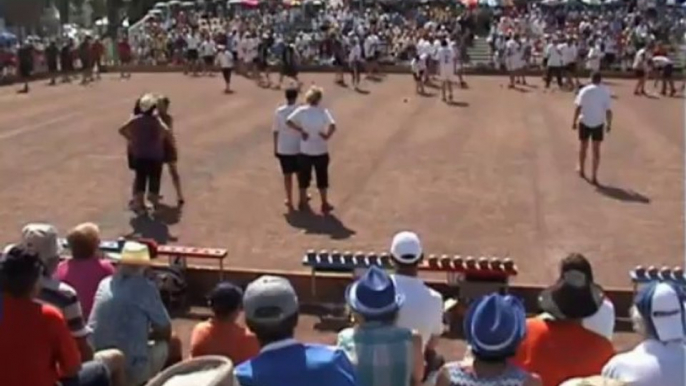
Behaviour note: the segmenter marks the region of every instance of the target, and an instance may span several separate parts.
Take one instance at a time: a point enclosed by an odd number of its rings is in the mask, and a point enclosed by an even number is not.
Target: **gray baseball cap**
[[[249,284],[244,292],[243,303],[244,311],[246,319],[260,324],[277,325],[298,312],[299,308],[298,298],[292,286],[288,280],[282,277],[265,275],[260,277]]]

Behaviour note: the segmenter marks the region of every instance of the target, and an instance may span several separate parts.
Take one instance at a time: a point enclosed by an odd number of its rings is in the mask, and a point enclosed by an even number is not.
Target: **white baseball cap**
[[[683,298],[674,284],[663,282],[653,282],[641,289],[637,295],[635,301],[635,306],[643,319],[649,334],[660,341],[664,342],[683,339],[686,335],[686,322],[684,309]]]
[[[398,233],[393,237],[390,250],[391,254],[396,261],[403,264],[413,264],[419,261],[422,257],[423,251],[420,239],[416,233],[407,231],[403,231]]]

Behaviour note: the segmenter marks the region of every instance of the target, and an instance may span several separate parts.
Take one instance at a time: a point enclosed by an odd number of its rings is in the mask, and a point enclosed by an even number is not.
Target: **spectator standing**
[[[121,68],[120,72],[120,76],[122,79],[131,77],[131,73],[126,70],[131,65],[132,59],[132,50],[127,37],[123,36],[117,41],[117,55],[119,60],[119,64]]]
[[[21,93],[27,93],[30,91],[29,86],[29,82],[31,78],[32,74],[34,70],[34,50],[33,45],[27,41],[19,47],[17,54],[19,64],[18,69],[19,76],[23,84],[23,88],[18,91]]]
[[[185,35],[186,57],[187,64],[185,72],[190,73],[195,76],[198,75],[200,54],[199,52],[201,41],[196,31],[190,31]]]
[[[284,77],[290,78],[297,83],[298,89],[301,85],[298,76],[297,62],[298,60],[297,53],[293,44],[286,43],[283,48],[281,60],[281,70],[279,80],[279,84],[277,88],[281,87]]]
[[[372,265],[362,277],[349,286],[346,292],[346,301],[353,314],[355,326],[341,331],[338,335],[337,346],[344,350],[356,368],[359,386],[384,386],[388,385],[401,386],[420,385],[424,372],[421,336],[418,332],[394,325],[398,316],[398,312],[405,298],[397,292],[394,280],[381,268]]]
[[[212,73],[212,66],[215,61],[216,51],[216,44],[213,38],[208,34],[204,38],[199,48],[202,59],[203,73],[209,75]]]
[[[632,350],[628,352],[619,354],[612,358],[601,371],[604,376],[626,382],[633,386],[681,386],[686,384],[686,347],[683,342],[686,335],[686,314],[684,310],[684,304],[686,300],[678,288],[671,283],[661,282],[652,282],[639,290],[631,312],[637,332],[642,335],[643,341]]]
[[[93,56],[91,40],[91,36],[86,36],[79,46],[79,56],[81,67],[80,69],[82,73],[82,80],[81,84],[84,85],[88,84],[89,82],[93,82]]]
[[[0,259],[0,310],[2,314],[0,322],[0,383],[4,386],[55,386],[60,379],[75,377],[79,370],[81,362],[78,348],[68,329],[67,324],[61,312],[52,306],[35,302],[34,298],[40,291],[42,264],[38,256],[21,247],[9,247]]]
[[[578,130],[579,146],[577,171],[582,178],[586,178],[585,171],[585,164],[589,140],[592,140],[592,171],[591,182],[598,185],[597,174],[599,168],[601,155],[600,151],[605,132],[610,132],[612,124],[611,96],[609,90],[605,86],[601,84],[602,79],[600,73],[596,72],[591,75],[591,84],[584,87],[580,90],[575,100],[575,107],[572,128],[574,130]]]
[[[100,282],[96,293],[92,312],[88,324],[93,333],[92,340],[95,349],[116,348],[123,352],[126,358],[126,371],[131,385],[141,385],[158,373],[169,360],[180,358],[180,353],[175,351],[181,346],[172,336],[171,321],[162,301],[158,290],[154,283],[145,277],[144,273],[150,262],[150,253],[147,246],[136,242],[129,241],[124,244],[121,255],[116,257],[119,263],[116,273]]]
[[[323,89],[312,86],[305,95],[306,104],[295,109],[286,122],[290,128],[297,131],[301,136],[298,174],[299,186],[299,209],[304,210],[308,207],[307,190],[311,182],[313,168],[316,176],[316,184],[320,194],[322,213],[330,213],[334,208],[328,201],[329,173],[328,169],[330,160],[328,146],[328,142],[336,130],[336,125],[328,109],[321,106],[323,95]]]
[[[60,50],[60,67],[62,74],[62,83],[68,83],[72,80],[70,77],[74,69],[73,45],[73,41],[69,38],[62,46]]]
[[[452,48],[448,44],[447,39],[443,38],[440,41],[440,48],[437,49],[436,56],[439,73],[440,75],[442,99],[445,102],[453,102],[454,63],[456,59],[455,53]]]
[[[634,58],[633,67],[637,81],[634,91],[634,95],[646,95],[645,86],[650,67],[651,59],[652,44],[648,44],[648,45],[639,49],[636,53]]]
[[[348,56],[348,61],[351,73],[352,79],[352,83],[355,90],[359,90],[360,85],[361,81],[361,73],[363,65],[362,51],[362,47],[358,37],[353,36],[351,41],[351,45]]]
[[[587,55],[586,60],[586,68],[593,73],[600,71],[601,63],[603,56],[602,50],[598,43],[592,44]]]
[[[526,333],[525,310],[520,301],[511,296],[504,296],[497,294],[491,294],[471,303],[464,320],[464,330],[465,338],[470,348],[473,359],[461,362],[449,363],[442,368],[436,382],[436,386],[461,386],[465,385],[474,386],[509,385],[516,386],[538,386],[542,384],[538,376],[529,373],[509,362],[516,352]]]
[[[84,315],[90,315],[95,294],[101,280],[114,274],[115,270],[110,262],[103,259],[100,250],[100,231],[97,225],[92,223],[85,223],[77,226],[67,234],[67,240],[72,258],[59,263],[55,275],[57,279],[72,286],[76,292]]]
[[[526,323],[526,336],[519,346],[514,362],[526,370],[540,376],[544,386],[557,386],[564,381],[572,378],[590,376],[599,374],[603,366],[615,353],[609,340],[583,327],[583,319],[595,314],[601,307],[604,296],[601,288],[595,284],[583,271],[571,270],[563,273],[556,283],[542,292],[539,301],[539,307],[555,319],[549,320],[539,317],[529,318]]]
[[[272,276],[262,276],[248,285],[245,291],[243,302],[247,326],[254,332],[261,346],[259,355],[237,366],[235,370],[235,386],[281,386],[285,385],[302,386],[358,386],[355,370],[344,352],[324,345],[299,343],[293,338],[299,315],[299,303],[294,289],[285,278]]]
[[[194,327],[191,337],[191,345],[190,352],[192,357],[215,355],[227,357],[236,365],[244,362],[258,355],[259,351],[259,343],[253,333],[243,326],[239,325],[237,320],[241,316],[243,291],[233,283],[224,282],[217,285],[208,296],[209,302],[213,315],[210,320],[198,324]]]
[[[301,135],[287,125],[287,120],[297,107],[298,90],[295,88],[289,88],[285,92],[286,103],[275,110],[273,127],[274,155],[279,161],[284,180],[284,188],[286,196],[285,205],[289,211],[293,211],[293,176],[297,174],[299,169],[298,162],[298,158],[300,151],[300,145]]]
[[[565,43],[563,43],[562,50],[563,60],[565,71],[567,85],[572,89],[578,88],[579,84],[577,73],[578,48],[576,42],[572,37],[568,37]]]
[[[398,293],[404,297],[404,302],[399,311],[395,325],[419,332],[422,338],[422,351],[425,367],[422,377],[425,379],[442,365],[444,361],[436,352],[438,340],[444,331],[443,318],[443,303],[441,294],[427,286],[418,276],[418,265],[422,262],[424,255],[420,239],[415,233],[404,231],[393,236],[390,250],[396,272],[392,276]]]

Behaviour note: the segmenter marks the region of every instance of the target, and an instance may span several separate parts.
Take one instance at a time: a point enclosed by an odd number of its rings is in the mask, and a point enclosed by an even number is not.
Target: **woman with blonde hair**
[[[132,210],[138,213],[146,209],[146,191],[148,200],[155,208],[159,202],[160,196],[161,175],[164,162],[164,141],[171,141],[170,133],[166,125],[155,113],[157,106],[157,98],[151,94],[144,94],[137,104],[140,114],[136,114],[120,127],[119,132],[128,142],[128,149],[131,155],[130,160],[130,167],[135,171],[133,199],[131,205]]]
[[[300,146],[300,154],[298,160],[299,170],[298,174],[299,190],[299,210],[307,209],[307,190],[311,182],[313,168],[315,173],[317,187],[320,193],[321,201],[321,211],[325,214],[333,210],[333,206],[329,204],[327,192],[329,185],[329,177],[328,168],[330,160],[329,158],[328,141],[336,131],[336,124],[328,109],[321,106],[321,101],[323,97],[323,89],[313,86],[305,93],[306,104],[299,107],[287,118],[287,125],[292,129],[300,133],[301,137]]]
[[[177,196],[177,204],[180,208],[185,202],[184,197],[182,193],[180,177],[177,166],[178,156],[178,150],[177,145],[173,131],[173,118],[169,113],[170,100],[167,96],[161,95],[158,96],[157,109],[158,115],[160,118],[166,125],[169,130],[169,139],[164,142],[164,163],[168,166],[171,177]]]

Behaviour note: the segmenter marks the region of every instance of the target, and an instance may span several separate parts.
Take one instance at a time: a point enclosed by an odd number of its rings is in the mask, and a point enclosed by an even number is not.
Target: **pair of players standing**
[[[440,39],[440,46],[432,53],[417,53],[411,62],[411,67],[416,87],[416,92],[422,95],[426,93],[424,87],[431,79],[432,75],[437,75],[441,88],[442,100],[449,103],[453,102],[453,86],[456,74],[461,86],[465,85],[459,66],[458,56],[452,44],[445,36]]]

